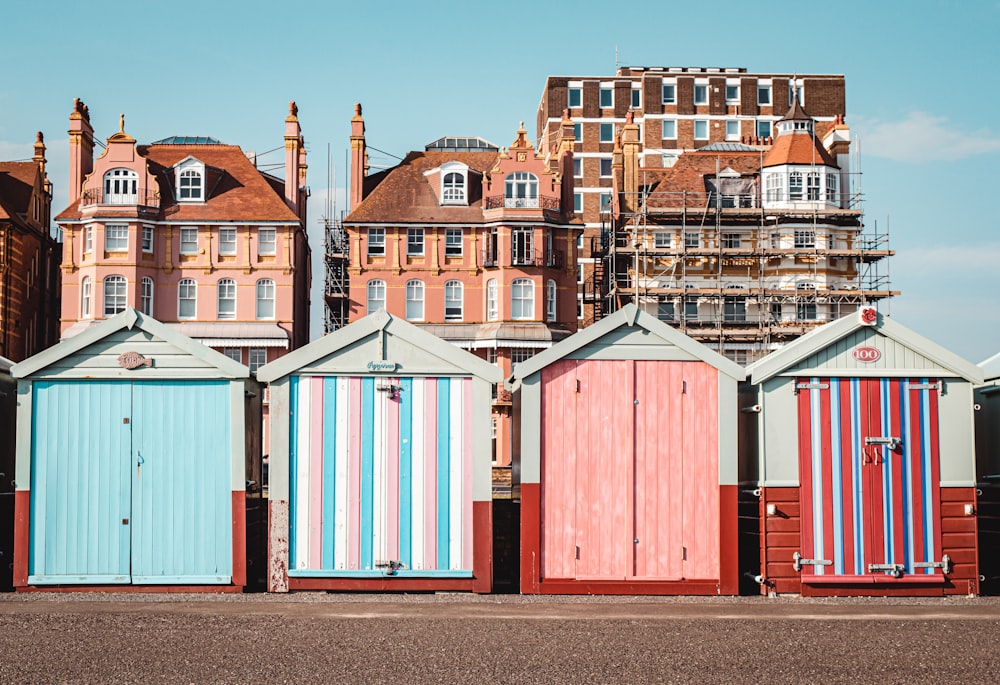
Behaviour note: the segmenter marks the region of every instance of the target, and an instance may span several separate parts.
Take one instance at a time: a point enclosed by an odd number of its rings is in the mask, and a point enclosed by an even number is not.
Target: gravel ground
[[[0,682],[81,682],[245,683],[250,682],[405,683],[760,683],[834,683],[1000,682],[1000,602],[997,598],[879,599],[485,596],[458,594],[420,595],[351,595],[316,593],[260,595],[26,593],[0,596]]]

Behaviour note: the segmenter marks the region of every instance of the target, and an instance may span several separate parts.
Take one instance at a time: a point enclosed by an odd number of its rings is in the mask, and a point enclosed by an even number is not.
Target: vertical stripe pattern
[[[403,571],[472,571],[472,381],[468,378],[398,378],[301,376],[292,378],[291,461],[291,569],[307,571],[377,572],[390,560],[404,563]]]
[[[802,556],[831,561],[830,565],[817,565],[805,571],[812,574],[861,575],[884,574],[888,571],[869,568],[871,564],[901,566],[904,574],[934,574],[941,570],[918,567],[913,564],[940,561],[939,482],[939,447],[937,443],[937,392],[932,379],[848,378],[810,378],[807,388],[799,389],[799,441],[802,500]],[[898,445],[884,444],[891,439],[899,439]]]

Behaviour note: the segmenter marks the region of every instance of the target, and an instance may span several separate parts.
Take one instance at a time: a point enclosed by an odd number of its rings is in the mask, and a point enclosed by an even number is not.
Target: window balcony
[[[160,201],[160,192],[141,188],[135,193],[107,192],[99,188],[95,189],[85,189],[81,197],[81,206],[105,205],[159,207]]]

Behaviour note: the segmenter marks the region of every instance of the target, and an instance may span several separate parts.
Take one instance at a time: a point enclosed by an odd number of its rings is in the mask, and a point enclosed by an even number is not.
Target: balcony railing
[[[546,210],[557,211],[560,209],[560,202],[558,198],[545,196],[530,198],[517,198],[498,195],[485,198],[484,203],[485,209],[513,208],[518,209],[524,208],[531,209],[541,208]]]
[[[105,193],[102,188],[85,189],[81,197],[81,206],[95,205],[138,206],[159,207],[160,201],[160,195],[159,191],[144,189],[140,188],[136,193]]]

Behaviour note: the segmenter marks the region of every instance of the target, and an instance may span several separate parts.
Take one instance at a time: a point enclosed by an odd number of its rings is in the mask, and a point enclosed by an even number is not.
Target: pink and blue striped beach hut
[[[491,591],[491,385],[502,380],[499,368],[381,310],[258,369],[258,379],[269,383],[272,426],[269,463],[269,590],[463,590],[483,592]]]

